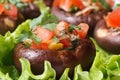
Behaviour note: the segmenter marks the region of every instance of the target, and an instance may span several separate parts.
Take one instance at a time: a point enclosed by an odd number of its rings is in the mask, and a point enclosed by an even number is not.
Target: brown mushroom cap
[[[94,36],[98,44],[104,49],[110,52],[115,53],[120,53],[120,29],[118,28],[115,29],[108,27],[105,21],[106,20],[103,20],[99,21],[95,28],[94,32]]]
[[[34,4],[30,3],[32,4],[25,6],[27,7],[22,8],[19,10],[23,15],[25,19],[32,19],[38,17],[40,15],[40,11],[38,6]]]
[[[37,17],[40,16],[40,11],[39,7],[35,4],[31,3],[31,4],[25,7],[20,9],[19,11],[23,14],[25,19],[32,19]],[[46,5],[47,6],[51,7],[53,2],[53,0],[43,0]]]
[[[103,19],[103,15],[106,15],[107,11],[103,10],[104,11],[100,11],[96,13],[94,13],[86,14],[78,16],[74,15],[77,13],[72,13],[66,12],[62,10],[61,9],[56,7],[52,7],[51,9],[51,13],[57,16],[60,22],[61,21],[65,21],[71,24],[78,25],[81,23],[86,23],[90,26],[88,34],[92,35],[96,24],[99,20]]]
[[[60,76],[63,72],[65,69],[66,68],[70,68],[70,75],[73,75],[73,70],[76,65],[81,64],[83,68],[83,69],[88,70],[90,67],[94,59],[95,55],[95,48],[91,40],[87,39],[83,39],[82,41],[81,39],[79,46],[74,50],[62,50],[56,51],[48,50],[44,50],[32,49],[27,47],[22,43],[18,44],[15,48],[14,51],[14,63],[18,70],[21,71],[21,66],[19,60],[21,58],[25,58],[29,60],[31,64],[31,68],[33,73],[35,74],[39,74],[43,72],[43,65],[45,60],[51,61],[50,62],[51,64],[54,69],[56,70],[57,76]]]
[[[8,16],[4,15],[0,15],[0,34],[5,35],[6,32],[10,31],[11,32],[15,30],[18,25],[24,21],[24,18],[22,14],[20,13],[18,13],[18,15],[17,19],[14,19]]]

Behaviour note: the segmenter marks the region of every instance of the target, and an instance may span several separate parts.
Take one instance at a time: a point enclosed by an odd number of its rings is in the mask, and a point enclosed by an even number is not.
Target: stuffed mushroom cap
[[[79,27],[71,31],[70,29],[70,25],[68,23],[64,22],[60,22],[55,28],[53,31],[49,30],[48,28],[42,27],[39,26],[34,29],[33,32],[36,36],[42,39],[43,40],[36,44],[33,40],[32,42],[30,39],[29,43],[31,41],[30,46],[26,46],[24,42],[20,43],[15,47],[14,52],[14,63],[16,67],[20,72],[21,70],[21,66],[19,60],[21,58],[25,58],[29,60],[31,64],[31,68],[33,73],[35,74],[39,74],[43,72],[43,64],[45,60],[50,61],[50,64],[51,62],[53,68],[54,68],[59,78],[65,69],[66,68],[70,68],[70,72],[69,75],[71,76],[73,75],[74,67],[79,64],[81,64],[84,70],[89,70],[90,67],[94,59],[96,50],[95,51],[95,47],[91,40],[87,38],[86,33],[88,30],[88,25],[84,23],[81,23]],[[81,25],[81,29],[79,28]],[[55,39],[57,40],[52,40]]]
[[[97,24],[94,32],[94,36],[99,45],[106,50],[112,53],[116,53],[119,54],[120,52],[120,42],[119,44],[120,40],[120,33],[119,35],[120,31],[120,26],[119,28],[120,24],[119,21],[120,17],[119,12],[120,12],[120,8],[115,9],[114,11],[107,13],[109,14],[105,17],[106,18],[98,22],[98,24]]]

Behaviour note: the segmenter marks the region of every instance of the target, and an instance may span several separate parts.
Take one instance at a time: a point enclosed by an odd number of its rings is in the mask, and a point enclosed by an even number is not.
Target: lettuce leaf
[[[31,21],[32,20],[27,20],[27,21],[18,26],[16,30],[12,33],[8,32],[5,36],[0,36],[0,48],[1,46],[0,51],[0,79],[5,80],[3,79],[12,80],[27,80],[31,79],[29,80],[33,79],[48,80],[55,80],[56,74],[55,72],[51,67],[50,63],[46,61],[45,64],[45,70],[43,74],[41,75],[36,75],[38,76],[33,75],[30,69],[30,65],[28,61],[24,59],[22,59],[20,60],[22,65],[22,73],[19,77],[19,75],[14,65],[13,64],[13,59],[12,54],[13,56],[13,50],[16,44],[20,42],[21,40],[18,39],[25,33],[22,32],[26,32],[24,31],[29,32],[31,30],[29,25]],[[26,37],[28,37],[27,35]]]
[[[0,70],[0,77],[1,75],[0,79],[5,80],[12,80],[9,76],[7,72],[7,74],[3,74]]]
[[[50,13],[50,8],[45,5],[43,0],[34,0],[34,4],[36,4],[38,6],[41,13],[42,14],[46,13]]]
[[[51,64],[47,61],[45,61],[44,68],[45,69],[43,73],[44,74],[38,75],[34,75],[31,71],[30,64],[28,60],[24,58],[21,58],[20,61],[22,65],[22,73],[19,78],[16,76],[11,77],[8,75],[12,74],[16,74],[11,72],[10,74],[7,73],[5,74],[0,71],[0,79],[5,80],[55,80],[56,76],[55,70],[51,67]]]
[[[78,64],[75,68],[74,72],[74,76],[73,80],[90,80],[89,72],[85,71],[82,71],[82,67],[79,65]]]
[[[115,55],[114,53],[114,55],[111,53],[106,52],[106,51],[99,47],[93,38],[92,39],[92,40],[94,43],[96,47],[96,51],[97,50],[95,59],[91,68],[90,71],[91,80],[97,80],[95,79],[100,80],[115,80],[120,79],[120,55]]]
[[[43,73],[44,74],[38,75],[34,75],[31,71],[30,64],[28,60],[24,58],[21,58],[20,61],[22,65],[22,73],[18,80],[27,80],[31,79],[38,80],[55,80],[56,76],[55,70],[51,67],[51,64],[47,61],[45,61],[44,68],[45,69]]]
[[[32,29],[39,25],[44,25],[50,23],[57,23],[58,22],[58,18],[55,16],[51,14],[45,13],[46,14],[42,14],[37,18],[33,19],[31,23],[30,24],[30,28]]]
[[[45,25],[49,23],[49,24],[52,23],[58,23],[58,18],[52,14],[50,12],[50,8],[45,5],[43,1],[43,0],[39,1],[36,1],[33,3],[37,4],[40,10],[41,14],[40,16],[32,20],[32,22],[30,24],[30,28],[32,29],[37,26],[40,25]]]
[[[13,50],[16,44],[23,40],[25,38],[29,37],[29,33],[34,26],[43,25],[45,25],[47,29],[49,25],[53,27],[49,28],[51,31],[55,26],[57,22],[58,22],[56,17],[51,14],[46,13],[44,14],[40,14],[42,15],[37,18],[32,20],[28,20],[23,23],[17,27],[17,28],[13,33],[7,32],[5,36],[0,35],[0,79],[5,80],[56,80],[56,73],[54,69],[51,66],[50,62],[46,61],[45,62],[44,66],[44,70],[43,74],[38,75],[34,75],[31,70],[30,63],[27,59],[21,58],[20,61],[22,66],[22,70],[21,74],[18,73],[13,63]],[[96,42],[92,37],[91,39],[95,45],[96,49],[96,56],[92,65],[89,71],[84,71],[82,70],[82,66],[80,66],[80,64],[75,67],[74,71],[74,75],[73,79],[70,79],[69,75],[68,77],[69,68],[66,68],[62,75],[61,74],[60,80],[119,80],[120,78],[120,55],[113,55],[113,54],[106,51],[99,47]]]
[[[27,30],[25,31],[31,30],[29,28],[29,24],[30,20],[27,20],[27,21],[19,26],[18,27],[13,33],[8,32],[8,34],[7,32],[5,36],[0,35],[0,65],[4,65],[3,62],[11,61],[10,57],[12,56],[9,55],[12,55],[12,51],[15,45],[19,42],[18,38],[21,34],[23,30]],[[8,58],[7,54],[8,55],[10,56]],[[8,64],[11,62],[6,63]],[[6,59],[7,56],[7,60]]]
[[[44,66],[45,70],[44,70],[43,74],[38,75],[34,75],[31,71],[30,64],[28,60],[24,59],[25,58],[20,59],[22,66],[22,72],[20,75],[17,71],[14,65],[13,64],[12,55],[14,46],[20,41],[19,39],[20,35],[23,35],[23,31],[29,31],[31,30],[30,27],[31,20],[27,20],[24,24],[23,22],[20,26],[19,24],[18,28],[12,33],[8,32],[5,36],[0,36],[0,69],[0,79],[5,80],[5,79],[10,80],[56,80],[56,74],[55,70],[51,67],[51,64],[47,61],[45,61],[45,65]],[[93,38],[90,39],[94,42],[96,49],[96,56],[94,61],[90,69],[90,71],[84,71],[82,70],[82,66],[78,65],[76,66],[74,71],[74,75],[73,79],[70,79],[69,75],[68,77],[69,68],[66,68],[62,76],[61,74],[60,80],[119,80],[120,78],[120,55],[113,55],[108,52],[107,52],[98,46],[96,42]]]
[[[12,80],[10,79],[15,80],[22,79],[20,80],[27,80],[26,77],[29,76],[31,77],[28,80],[33,78],[34,80],[34,78],[37,79],[39,78],[44,80],[45,79],[49,80],[47,79],[50,78],[48,79],[53,80],[55,79],[55,75],[56,75],[54,71],[53,72],[52,74],[51,74],[52,70],[51,68],[49,69],[49,65],[50,64],[46,63],[46,69],[44,73],[43,75],[37,76],[33,75],[32,73],[28,73],[28,75],[26,75],[25,79],[23,79],[24,74],[26,73],[22,72],[22,75],[19,75],[19,74],[16,69],[13,63],[13,50],[16,44],[23,40],[23,39],[28,38],[30,34],[28,33],[31,32],[30,24],[34,23],[34,20],[30,21],[32,20],[28,20],[26,21],[18,26],[16,30],[14,32],[10,33],[11,32],[6,33],[6,35],[4,36],[0,35],[0,79],[5,80],[3,79]],[[41,14],[41,16],[35,19],[39,20],[38,21],[38,24],[42,25],[45,24],[49,23],[53,22],[51,23],[56,23],[57,19],[56,21],[56,16],[54,16],[51,14],[45,13],[47,14]],[[47,68],[48,69],[51,70],[51,72],[48,73],[48,72]],[[24,63],[24,61],[20,61],[22,62],[23,65]],[[25,66],[24,64],[23,68],[23,70]],[[26,72],[28,72],[32,71],[30,70],[28,71]]]
[[[60,78],[59,80],[71,80],[68,75],[69,69],[70,68],[66,68],[64,72]]]
[[[18,27],[13,33],[8,32],[5,36],[0,35],[0,70],[1,74],[0,74],[0,78],[3,78],[4,80],[4,76],[6,76],[9,78],[9,76],[12,77],[14,80],[16,80],[17,76],[18,78],[18,73],[16,69],[15,70],[15,66],[13,66],[13,49],[15,45],[19,42],[17,38],[20,36],[22,31],[25,30],[29,30],[29,26],[28,25],[30,24],[27,24],[31,21],[29,20],[27,20],[27,21],[19,26]],[[1,75],[5,74],[6,75],[2,76]],[[8,73],[9,75],[8,77]]]

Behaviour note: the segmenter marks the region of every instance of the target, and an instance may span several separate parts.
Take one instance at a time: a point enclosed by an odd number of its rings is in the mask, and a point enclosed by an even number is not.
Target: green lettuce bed
[[[21,74],[19,74],[15,67],[13,63],[13,50],[16,44],[25,39],[29,37],[31,29],[35,26],[38,25],[42,25],[51,26],[51,30],[53,26],[54,27],[57,22],[58,22],[56,17],[51,14],[45,12],[49,9],[47,8],[45,8],[44,5],[41,4],[42,9],[41,11],[42,15],[37,18],[32,20],[26,20],[25,22],[18,26],[16,30],[12,33],[8,32],[5,36],[0,35],[0,79],[5,80],[56,80],[56,74],[55,70],[51,67],[51,65],[49,61],[45,61],[44,66],[44,71],[42,74],[38,75],[34,75],[31,71],[30,64],[28,60],[23,58],[20,59],[20,61],[22,65],[22,70]],[[83,72],[82,67],[80,64],[75,67],[74,70],[74,77],[71,79],[70,79],[68,75],[69,69],[70,68],[66,68],[61,76],[59,80],[116,80],[120,80],[120,55],[111,55],[113,54],[105,51],[97,45],[96,41],[92,38],[90,39],[94,42],[96,49],[96,56],[92,65],[89,71],[84,71]]]

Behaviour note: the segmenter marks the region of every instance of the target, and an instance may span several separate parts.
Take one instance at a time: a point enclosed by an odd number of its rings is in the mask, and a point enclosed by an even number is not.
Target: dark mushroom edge
[[[116,54],[120,53],[120,38],[119,34],[120,36],[119,31],[120,33],[119,28],[114,28],[116,29],[107,26],[107,24],[105,20],[103,19],[104,20],[100,20],[97,24],[94,31],[94,37],[97,42],[101,47],[109,52],[114,53],[118,53]]]
[[[94,58],[96,54],[96,52],[95,47],[93,43],[90,39],[86,37],[86,38],[82,36],[82,39],[79,35],[79,38],[78,35],[71,33],[72,31],[75,32],[75,33],[80,30],[82,30],[82,27],[80,28],[76,26],[76,29],[75,26],[73,30],[69,32],[67,31],[69,30],[68,27],[65,30],[65,26],[69,26],[66,22],[59,22],[59,24],[55,27],[54,32],[55,30],[54,34],[48,30],[48,26],[47,28],[39,26],[36,27],[32,32],[41,38],[42,38],[43,42],[37,43],[37,45],[33,42],[32,42],[30,47],[26,46],[27,45],[23,42],[16,45],[14,51],[14,63],[16,67],[19,71],[21,71],[21,67],[19,59],[21,58],[25,58],[29,60],[31,64],[31,69],[34,74],[39,74],[43,72],[43,69],[44,65],[43,65],[45,60],[49,61],[52,65],[52,66],[55,70],[58,77],[60,77],[63,72],[66,68],[70,68],[70,72],[69,75],[72,76],[73,76],[73,72],[76,65],[81,64],[84,70],[89,70],[93,62]],[[57,43],[53,40],[52,39],[52,34],[53,35],[57,36],[58,39],[61,39],[56,41],[58,42]],[[50,41],[50,43],[48,42],[46,43],[50,44],[46,47],[44,40],[48,39],[46,40],[49,41]],[[81,26],[86,25],[83,27],[88,27],[86,24],[82,23],[81,22]],[[69,39],[69,37],[72,40],[71,42]],[[51,40],[53,41],[51,43]],[[40,71],[37,70],[41,69],[40,70]],[[73,37],[74,34],[74,39]],[[44,37],[45,36],[47,37]]]
[[[52,66],[55,70],[57,74],[58,77],[59,75],[59,78],[65,69],[66,68],[70,68],[70,76],[74,75],[73,74],[74,67],[79,64],[81,64],[84,70],[89,70],[89,69],[91,66],[95,56],[95,48],[91,40],[87,39],[83,39],[85,40],[81,40],[78,47],[74,50],[61,50],[57,51],[49,50],[37,50],[26,47],[25,44],[21,43],[16,46],[14,50],[14,63],[16,67],[19,71],[21,71],[21,67],[19,59],[21,58],[25,58],[29,60],[31,64],[31,68],[33,73],[35,74],[39,74],[43,72],[44,68],[44,61],[47,60],[51,63]],[[41,71],[38,71],[39,70]]]

